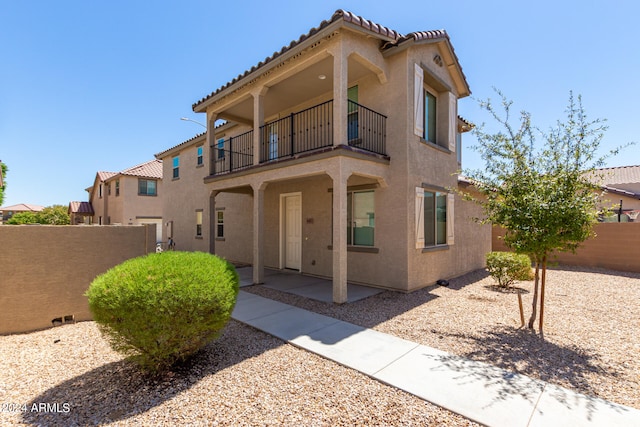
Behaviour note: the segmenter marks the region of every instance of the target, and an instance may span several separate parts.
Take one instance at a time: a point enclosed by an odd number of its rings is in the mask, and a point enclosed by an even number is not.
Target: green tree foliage
[[[67,207],[60,205],[54,205],[45,208],[39,212],[20,212],[13,215],[7,222],[7,224],[15,225],[28,224],[66,225],[70,224],[70,218]]]
[[[7,175],[8,168],[6,164],[0,162],[0,165],[2,177],[2,185],[0,185],[0,206],[2,206],[4,201],[4,196],[7,183],[6,182],[6,173]]]
[[[128,260],[94,279],[86,293],[91,311],[103,334],[114,349],[129,357],[145,371],[158,373],[193,355],[205,345],[217,337],[230,317],[235,304],[239,288],[239,279],[234,267],[223,259],[201,252],[180,252],[168,251]]]
[[[19,212],[15,214],[8,220],[7,220],[6,224],[14,225],[33,224],[38,224],[38,219],[35,212],[26,211],[24,212]]]
[[[484,170],[464,170],[464,174],[474,182],[482,197],[475,198],[469,193],[463,194],[483,206],[486,217],[484,221],[502,226],[506,231],[504,242],[517,253],[529,255],[535,265],[534,291],[532,309],[528,327],[533,329],[539,303],[540,309],[539,331],[543,334],[544,295],[547,261],[554,251],[573,251],[585,240],[593,235],[592,226],[597,220],[597,204],[599,197],[595,187],[586,178],[586,173],[594,174],[596,168],[602,167],[606,157],[616,154],[616,149],[607,156],[597,158],[597,152],[606,127],[603,119],[590,120],[585,113],[580,96],[576,99],[570,93],[565,122],[559,122],[547,134],[532,126],[530,113],[521,112],[518,126],[512,126],[510,118],[512,102],[507,100],[502,93],[496,91],[501,98],[502,112],[496,110],[490,100],[480,102],[480,106],[490,114],[502,130],[495,133],[485,132],[484,125],[475,128],[474,133],[478,140],[477,150],[486,164]],[[537,147],[537,138],[544,140],[541,147]]]
[[[68,208],[64,206],[60,205],[54,205],[45,208],[40,212],[37,213],[38,223],[42,224],[59,225],[70,225],[70,216],[68,213]]]

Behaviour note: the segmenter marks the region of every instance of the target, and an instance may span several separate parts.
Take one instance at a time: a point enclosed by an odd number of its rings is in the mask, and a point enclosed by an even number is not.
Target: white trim
[[[416,62],[414,72],[414,133],[419,136],[422,137],[424,133],[424,98],[423,94],[424,80],[424,70]]]
[[[279,196],[279,269],[284,269],[286,264],[286,254],[285,249],[286,241],[285,218],[286,213],[285,208],[285,198],[296,196],[300,197],[300,225],[302,228],[302,192],[293,192],[291,193],[281,193]],[[301,235],[300,250],[300,255],[301,263],[298,271],[301,271],[302,265],[302,237]]]
[[[455,193],[447,193],[447,216],[446,221],[447,221],[446,225],[447,229],[447,245],[454,245],[454,215]]]
[[[416,187],[415,192],[416,192],[415,197],[415,228],[416,232],[415,237],[416,245],[416,249],[421,249],[425,247],[424,236],[424,188],[420,187]]]

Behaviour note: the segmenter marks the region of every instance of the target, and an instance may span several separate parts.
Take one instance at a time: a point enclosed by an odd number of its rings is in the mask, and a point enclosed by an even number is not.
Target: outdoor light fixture
[[[193,122],[202,126],[205,128],[207,127],[203,124],[199,122],[192,119],[187,118],[185,117],[181,117],[180,120]]]
[[[318,77],[321,81],[322,80],[326,79],[326,75],[322,74],[318,75]]]

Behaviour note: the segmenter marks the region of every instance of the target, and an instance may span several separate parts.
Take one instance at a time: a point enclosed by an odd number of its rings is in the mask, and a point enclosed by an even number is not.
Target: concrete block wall
[[[640,272],[640,262],[638,258],[638,246],[640,242],[640,223],[599,223],[594,226],[596,237],[587,240],[577,250],[575,254],[569,253],[561,253],[555,254],[550,261],[562,264],[604,268],[621,271]],[[492,236],[492,251],[504,251],[508,250],[500,238],[505,233],[500,227],[493,227]]]
[[[155,225],[125,226],[64,226],[24,225],[24,226],[0,226],[0,334],[23,333],[53,326],[55,319],[80,321],[91,319],[87,300],[84,294],[95,277],[123,261],[155,251]]]

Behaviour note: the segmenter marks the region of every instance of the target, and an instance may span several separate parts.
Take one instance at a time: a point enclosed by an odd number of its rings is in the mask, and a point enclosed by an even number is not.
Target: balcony
[[[264,164],[333,146],[333,100],[325,102],[260,126],[259,164]],[[348,145],[364,151],[386,156],[386,117],[349,99],[347,109]],[[233,172],[254,165],[253,129],[243,134],[216,142],[210,147],[212,163],[211,174],[216,175]]]

